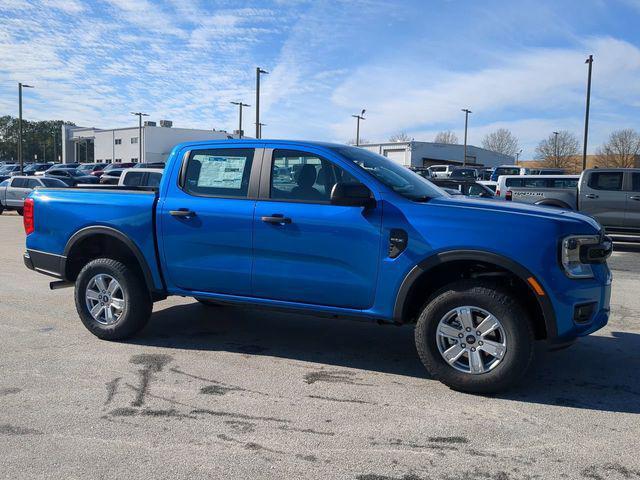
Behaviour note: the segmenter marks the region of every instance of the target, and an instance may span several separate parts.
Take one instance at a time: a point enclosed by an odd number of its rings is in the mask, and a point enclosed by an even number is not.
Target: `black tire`
[[[422,362],[432,377],[455,390],[471,393],[489,394],[503,391],[514,385],[524,376],[532,361],[534,349],[534,335],[532,326],[525,311],[518,303],[511,292],[495,283],[481,280],[464,280],[449,285],[434,294],[424,307],[415,327],[415,340],[418,353]],[[464,306],[472,306],[481,308],[498,318],[504,330],[507,348],[503,358],[495,367],[485,373],[473,374],[457,370],[444,359],[439,350],[436,339],[436,330],[441,319],[455,308]]]
[[[22,216],[23,216],[24,211],[23,208],[17,208],[16,210],[19,215]]]
[[[144,281],[135,269],[118,261],[107,258],[98,258],[86,264],[77,277],[75,284],[75,302],[78,313],[82,322],[89,331],[99,338],[107,340],[119,340],[128,338],[134,335],[144,328],[150,317],[153,305],[149,292]],[[87,289],[92,278],[101,273],[111,276],[120,284],[125,304],[121,316],[115,323],[107,325],[99,322],[92,316],[86,303],[85,297]]]

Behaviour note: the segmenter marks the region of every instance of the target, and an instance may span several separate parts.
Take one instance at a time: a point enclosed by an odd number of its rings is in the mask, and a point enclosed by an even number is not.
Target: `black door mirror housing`
[[[331,192],[330,201],[332,205],[366,207],[371,207],[375,205],[375,200],[369,188],[360,183],[345,183],[339,182],[334,185]]]

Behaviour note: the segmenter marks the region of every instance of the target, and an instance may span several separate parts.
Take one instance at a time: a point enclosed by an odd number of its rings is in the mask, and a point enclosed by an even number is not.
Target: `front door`
[[[357,182],[356,178],[337,164],[309,150],[279,150],[275,149],[270,162],[267,157],[262,172],[260,198],[256,205],[253,283],[254,296],[271,299],[358,309],[366,309],[372,305],[376,286],[381,244],[381,206],[370,208],[331,205],[329,201],[331,189],[336,182]]]
[[[262,150],[246,148],[217,148],[202,150],[193,150],[184,155],[183,165],[173,167],[181,171],[179,182],[167,184],[166,193],[158,208],[160,225],[159,238],[169,291],[177,289],[249,296],[251,287],[252,243],[253,218],[255,203],[255,195],[251,195],[249,186],[252,168],[256,155],[261,155]]]
[[[627,192],[627,200],[624,226],[629,229],[640,230],[640,172],[630,172],[631,178],[630,187],[630,191]]]
[[[622,171],[596,171],[590,173],[586,183],[580,186],[580,211],[592,216],[604,227],[622,227],[624,224],[625,213],[627,201],[627,192],[624,191],[623,186],[624,175]]]

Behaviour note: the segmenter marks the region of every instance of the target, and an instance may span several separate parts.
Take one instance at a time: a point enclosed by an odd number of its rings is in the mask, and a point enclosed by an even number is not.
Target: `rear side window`
[[[27,187],[31,189],[41,186],[41,185],[38,180],[34,179],[29,179],[28,182]]]
[[[617,191],[622,190],[623,180],[623,172],[592,172],[588,184],[592,189],[602,190]]]
[[[640,191],[640,173],[632,173],[632,190],[635,191]]]
[[[522,187],[523,182],[522,179],[510,178],[505,180],[505,186],[508,187]]]
[[[128,172],[125,176],[123,184],[127,186],[138,186],[142,185],[145,174],[144,172]]]
[[[213,149],[211,150],[199,150],[191,153],[182,182],[182,187],[185,192],[193,195],[219,197],[247,197],[251,169],[254,153],[254,149]]]
[[[28,183],[28,179],[22,178],[14,178],[12,182],[11,186],[15,188],[27,188]]]
[[[524,187],[533,188],[545,188],[547,185],[547,179],[531,178],[526,178],[528,179],[523,179],[523,185]]]
[[[49,178],[43,178],[39,180],[43,183],[44,187],[53,187],[51,188],[60,187],[66,187],[65,183],[57,179]]]
[[[147,186],[152,187],[159,187],[160,181],[162,177],[163,176],[159,173],[155,172],[149,172],[148,175]]]

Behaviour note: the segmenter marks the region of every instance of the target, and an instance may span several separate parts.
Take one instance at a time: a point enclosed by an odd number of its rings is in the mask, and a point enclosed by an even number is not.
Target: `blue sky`
[[[353,114],[367,108],[361,135],[371,141],[382,141],[402,130],[417,140],[430,141],[439,130],[452,129],[461,137],[465,118],[460,108],[471,108],[469,142],[479,145],[484,135],[502,126],[514,131],[524,149],[522,158],[530,158],[538,141],[554,130],[565,129],[582,136],[586,74],[585,57],[594,54],[590,152],[614,129],[640,127],[640,0],[582,0],[398,1],[364,0],[334,1],[312,0],[233,1],[221,0],[0,0],[0,114],[17,114],[17,81],[37,86],[25,94],[25,119],[66,119],[85,126],[118,127],[136,123],[128,112],[141,110],[151,114],[151,119],[170,118],[176,127],[235,129],[238,110],[228,102],[238,100],[254,105],[255,67],[260,65],[271,73],[264,77],[261,115],[265,137],[346,141],[356,135]],[[250,133],[254,114],[253,107],[246,112],[245,130]]]

